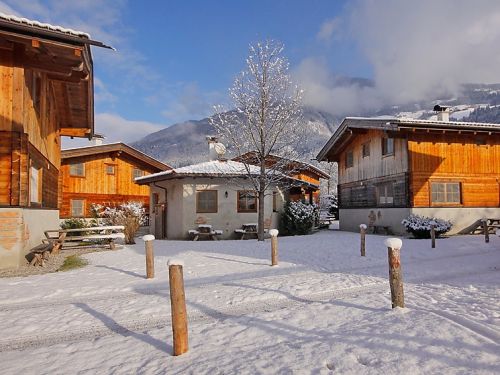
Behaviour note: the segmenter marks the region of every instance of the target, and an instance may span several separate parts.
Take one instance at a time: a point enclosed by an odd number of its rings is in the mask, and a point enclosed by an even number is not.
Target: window
[[[394,154],[394,139],[392,138],[382,138],[382,155],[390,155]]]
[[[217,199],[217,190],[205,190],[201,191],[196,191],[196,213],[217,213],[218,200]]]
[[[354,163],[353,158],[353,151],[351,150],[346,153],[346,158],[345,162],[346,168],[348,168],[353,167]]]
[[[238,200],[237,211],[240,212],[257,212],[257,200],[256,193],[253,191],[248,191],[244,190],[246,191],[238,191]]]
[[[71,216],[74,217],[83,217],[84,215],[85,200],[76,199],[72,199],[70,200],[70,204]]]
[[[441,182],[431,182],[431,203],[445,203],[449,204],[451,203],[460,204],[461,202],[460,195],[460,182],[451,182],[447,183]]]
[[[73,163],[71,164],[70,165],[70,176],[84,177],[85,176],[85,172],[84,163]]]
[[[384,205],[393,205],[394,201],[393,188],[393,183],[384,183],[386,184],[382,184],[377,187],[379,204]]]
[[[106,174],[109,175],[114,175],[115,173],[115,165],[109,164],[107,164],[105,165],[106,169]]]
[[[42,190],[41,187],[41,183],[42,171],[41,169],[36,167],[37,166],[32,166],[30,169],[30,202],[39,204],[42,203],[41,194]]]
[[[362,145],[362,156],[363,158],[371,156],[370,155],[370,142],[367,142]]]
[[[132,180],[134,180],[139,177],[141,177],[145,174],[144,173],[141,169],[137,168],[133,168],[132,175]]]

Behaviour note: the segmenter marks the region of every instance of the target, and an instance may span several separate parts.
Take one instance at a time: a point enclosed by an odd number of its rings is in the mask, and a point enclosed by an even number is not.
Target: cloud
[[[126,119],[117,114],[111,113],[99,113],[95,115],[95,132],[105,136],[105,143],[119,142],[130,143],[138,140],[151,133],[164,129],[167,125],[143,121]],[[85,146],[90,144],[88,140],[84,139],[70,139],[66,137],[63,137],[63,148]]]
[[[178,88],[176,94],[168,99],[167,108],[161,113],[171,124],[177,122],[189,119],[198,119],[206,117],[213,114],[213,106],[217,103],[221,101],[223,97],[220,93],[215,91],[211,92],[202,92],[196,82],[190,82]]]
[[[338,30],[340,28],[340,24],[341,20],[338,18],[331,18],[333,19],[326,20],[321,26],[316,36],[319,40],[328,42],[332,39],[334,32]]]
[[[340,16],[343,27],[338,29],[330,25],[330,20],[321,25],[318,37],[326,42],[335,29],[344,33],[343,38],[349,38],[373,69],[373,87],[362,87],[356,84],[345,86],[336,85],[335,74],[321,58],[306,58],[298,66],[295,73],[297,78],[306,90],[306,101],[321,108],[328,107],[330,112],[338,114],[347,114],[355,109],[373,109],[385,104],[401,104],[427,99],[458,94],[463,83],[500,83],[500,27],[500,2],[493,0],[476,1],[458,0],[443,0],[437,2],[433,0],[410,1],[382,0],[377,1],[359,0],[352,3]]]

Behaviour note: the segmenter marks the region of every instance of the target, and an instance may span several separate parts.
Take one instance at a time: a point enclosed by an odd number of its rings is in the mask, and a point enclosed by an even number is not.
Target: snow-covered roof
[[[250,165],[248,171],[247,170],[245,164],[229,160],[215,160],[191,165],[144,176],[136,178],[136,182],[145,183],[160,180],[179,177],[201,176],[212,177],[247,176],[249,171],[252,174],[258,175],[260,171],[258,167]]]
[[[9,32],[22,35],[34,36],[48,40],[53,40],[65,42],[73,44],[79,44],[92,45],[105,48],[114,49],[114,48],[96,40],[92,40],[90,34],[85,32],[47,23],[7,14],[0,12],[0,29],[9,31]]]
[[[399,131],[406,128],[434,130],[447,130],[468,132],[500,132],[500,124],[494,123],[482,123],[458,121],[423,120],[410,118],[378,117],[373,118],[369,117],[346,117],[329,140],[315,158],[319,161],[327,160],[327,154],[340,143],[344,144],[344,134],[349,134],[349,129],[374,129],[392,131]]]
[[[89,34],[85,32],[71,29],[60,26],[47,23],[40,22],[35,20],[30,20],[26,18],[14,16],[15,15],[8,15],[0,12],[0,19],[1,19],[25,25],[39,28],[63,33],[79,37],[84,37],[89,39],[91,38]]]

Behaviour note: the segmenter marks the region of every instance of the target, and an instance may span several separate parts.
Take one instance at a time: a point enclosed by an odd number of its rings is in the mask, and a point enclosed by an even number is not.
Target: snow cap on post
[[[277,229],[271,229],[270,228],[269,233],[272,237],[274,237],[278,236],[279,232]]]
[[[145,242],[155,240],[155,236],[150,234],[146,235],[145,234],[142,238],[144,242],[145,240]]]
[[[182,260],[173,258],[171,259],[169,259],[167,265],[170,266],[176,266],[174,265],[180,266],[184,266],[184,262]]]
[[[365,224],[361,224],[359,225],[360,229],[365,229],[366,230],[367,229],[367,225]]]
[[[398,238],[389,238],[385,240],[384,243],[388,248],[397,249],[401,249],[402,245],[402,240]]]

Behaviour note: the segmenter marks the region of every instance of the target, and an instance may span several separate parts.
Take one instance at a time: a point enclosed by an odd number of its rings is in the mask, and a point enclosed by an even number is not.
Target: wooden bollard
[[[389,278],[392,304],[392,308],[399,307],[404,307],[404,296],[402,275],[400,255],[400,250],[402,246],[402,241],[397,238],[390,238],[385,240],[384,244],[387,246],[388,250],[389,272]]]
[[[433,221],[431,221],[430,225],[431,243],[431,248],[435,248],[435,231],[436,223]]]
[[[485,239],[485,243],[489,243],[489,232],[488,223],[487,219],[483,219],[482,221],[484,234]]]
[[[146,263],[146,277],[147,279],[154,278],[154,261],[153,242],[155,239],[154,235],[145,235],[144,234],[143,239],[145,243]]]
[[[278,264],[278,237],[279,231],[276,229],[271,229],[270,228],[269,233],[271,236],[271,265],[273,266],[277,266]]]
[[[365,240],[367,225],[365,224],[360,224],[360,248],[361,256],[365,257]]]
[[[183,274],[183,262],[176,260],[169,260],[168,264],[169,270],[170,295],[173,338],[173,353],[175,357],[188,351],[188,339],[187,316],[184,287]]]

